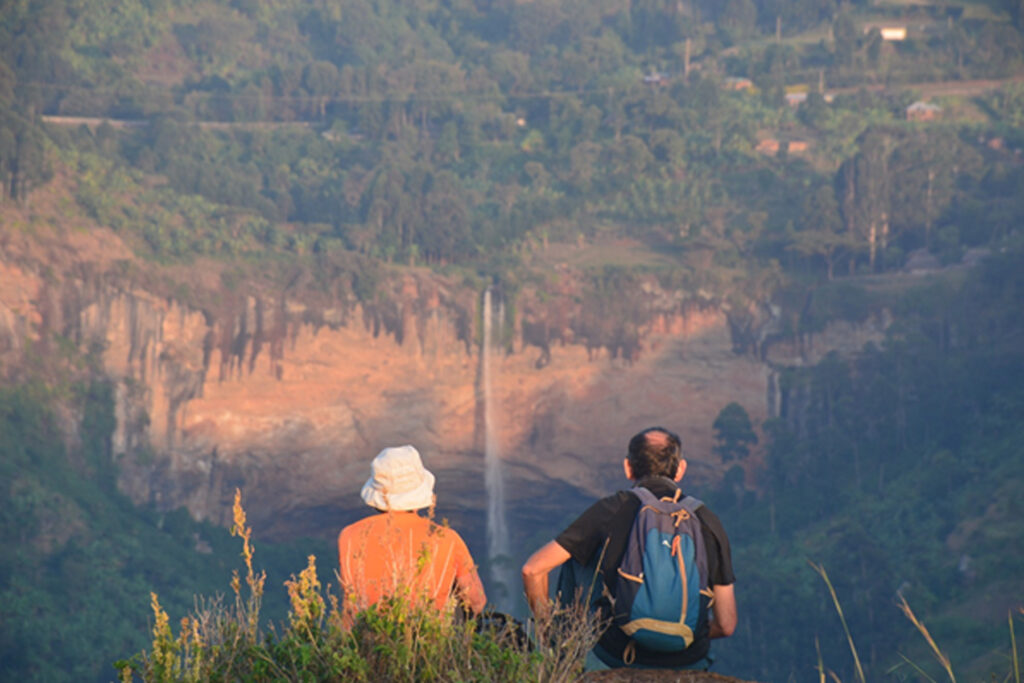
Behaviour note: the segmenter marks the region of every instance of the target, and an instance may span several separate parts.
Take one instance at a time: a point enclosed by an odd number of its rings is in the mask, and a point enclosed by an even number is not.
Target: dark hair
[[[681,459],[681,442],[679,437],[673,432],[665,428],[656,426],[644,430],[637,434],[630,440],[628,448],[628,459],[634,479],[638,480],[648,476],[663,476],[674,479]],[[665,438],[650,438],[654,433],[663,434]]]

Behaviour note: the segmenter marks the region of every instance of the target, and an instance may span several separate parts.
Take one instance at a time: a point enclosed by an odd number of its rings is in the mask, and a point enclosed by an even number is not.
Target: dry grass
[[[904,615],[921,635],[951,683],[956,683],[956,678],[949,655],[941,649],[925,625],[916,615],[904,597],[900,594],[898,606]],[[857,677],[861,683],[865,682],[864,673],[838,597],[824,567],[811,562],[811,567],[821,576],[829,591],[845,632],[854,659]],[[1007,615],[1010,639],[1010,671],[1001,681],[1020,683],[1020,667],[1015,634],[1014,616],[1011,610]],[[829,679],[835,683],[841,683],[839,677],[832,671],[826,668],[822,659],[820,647],[816,639],[817,663],[820,683],[825,683]],[[931,683],[938,683],[921,665],[902,654],[898,653],[904,665],[910,667],[917,675]],[[1024,607],[1017,607],[1018,612],[1024,616]],[[890,674],[903,665],[899,665],[889,670]],[[992,680],[996,680],[994,673]]]
[[[812,561],[810,565],[822,578],[827,586],[840,619],[854,660],[857,679],[862,683],[866,683],[866,680],[859,656],[843,612],[841,604],[826,571],[823,566],[814,564]],[[823,667],[821,663],[819,653],[819,671],[823,671]],[[836,676],[833,672],[832,677]]]
[[[956,683],[956,679],[952,669],[949,657],[944,653],[940,649],[925,626],[916,616],[903,596],[901,594],[899,607],[907,618],[924,637],[934,655],[946,672],[952,683]]]
[[[1021,679],[1019,658],[1017,650],[1013,617],[1012,612],[1007,614],[1011,643],[1011,651],[1013,674],[1015,683],[1020,683]],[[1024,607],[1018,607],[1020,614],[1024,615]]]

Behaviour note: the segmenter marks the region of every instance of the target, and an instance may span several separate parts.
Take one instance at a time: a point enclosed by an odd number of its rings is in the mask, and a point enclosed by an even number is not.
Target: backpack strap
[[[648,505],[656,506],[659,500],[653,493],[646,488],[641,486],[637,486],[627,490],[640,499],[641,507]]]
[[[658,498],[651,491],[641,486],[637,486],[627,490],[632,494],[639,498],[642,506],[647,505],[657,506],[662,503],[669,502]],[[699,508],[704,506],[703,502],[695,497],[686,494],[681,500],[671,501],[681,506],[688,511],[691,515],[696,513]]]
[[[686,495],[679,503],[691,514],[696,514],[696,512],[699,508],[704,506],[704,503],[700,500],[692,496]]]

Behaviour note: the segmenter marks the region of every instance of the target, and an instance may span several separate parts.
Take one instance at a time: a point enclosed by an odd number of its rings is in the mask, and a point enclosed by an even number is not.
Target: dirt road
[[[920,92],[923,98],[942,96],[973,96],[1013,83],[1024,83],[1024,74],[1001,79],[990,79],[960,80],[933,82],[923,82],[903,84],[872,84],[830,89],[826,91],[826,95],[852,94],[862,89],[873,92],[897,91],[914,90]]]

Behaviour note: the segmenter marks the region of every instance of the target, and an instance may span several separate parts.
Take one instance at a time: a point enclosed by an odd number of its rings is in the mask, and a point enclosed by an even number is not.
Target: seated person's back
[[[349,525],[340,533],[338,541],[340,574],[345,600],[345,613],[349,615],[373,605],[385,597],[399,595],[414,601],[425,600],[444,610],[452,593],[467,609],[480,613],[486,604],[486,596],[467,546],[457,533],[416,514],[417,510],[432,507],[434,476],[424,468],[418,452],[411,446],[384,449],[373,461],[371,477],[363,487],[362,499],[380,513]]]

